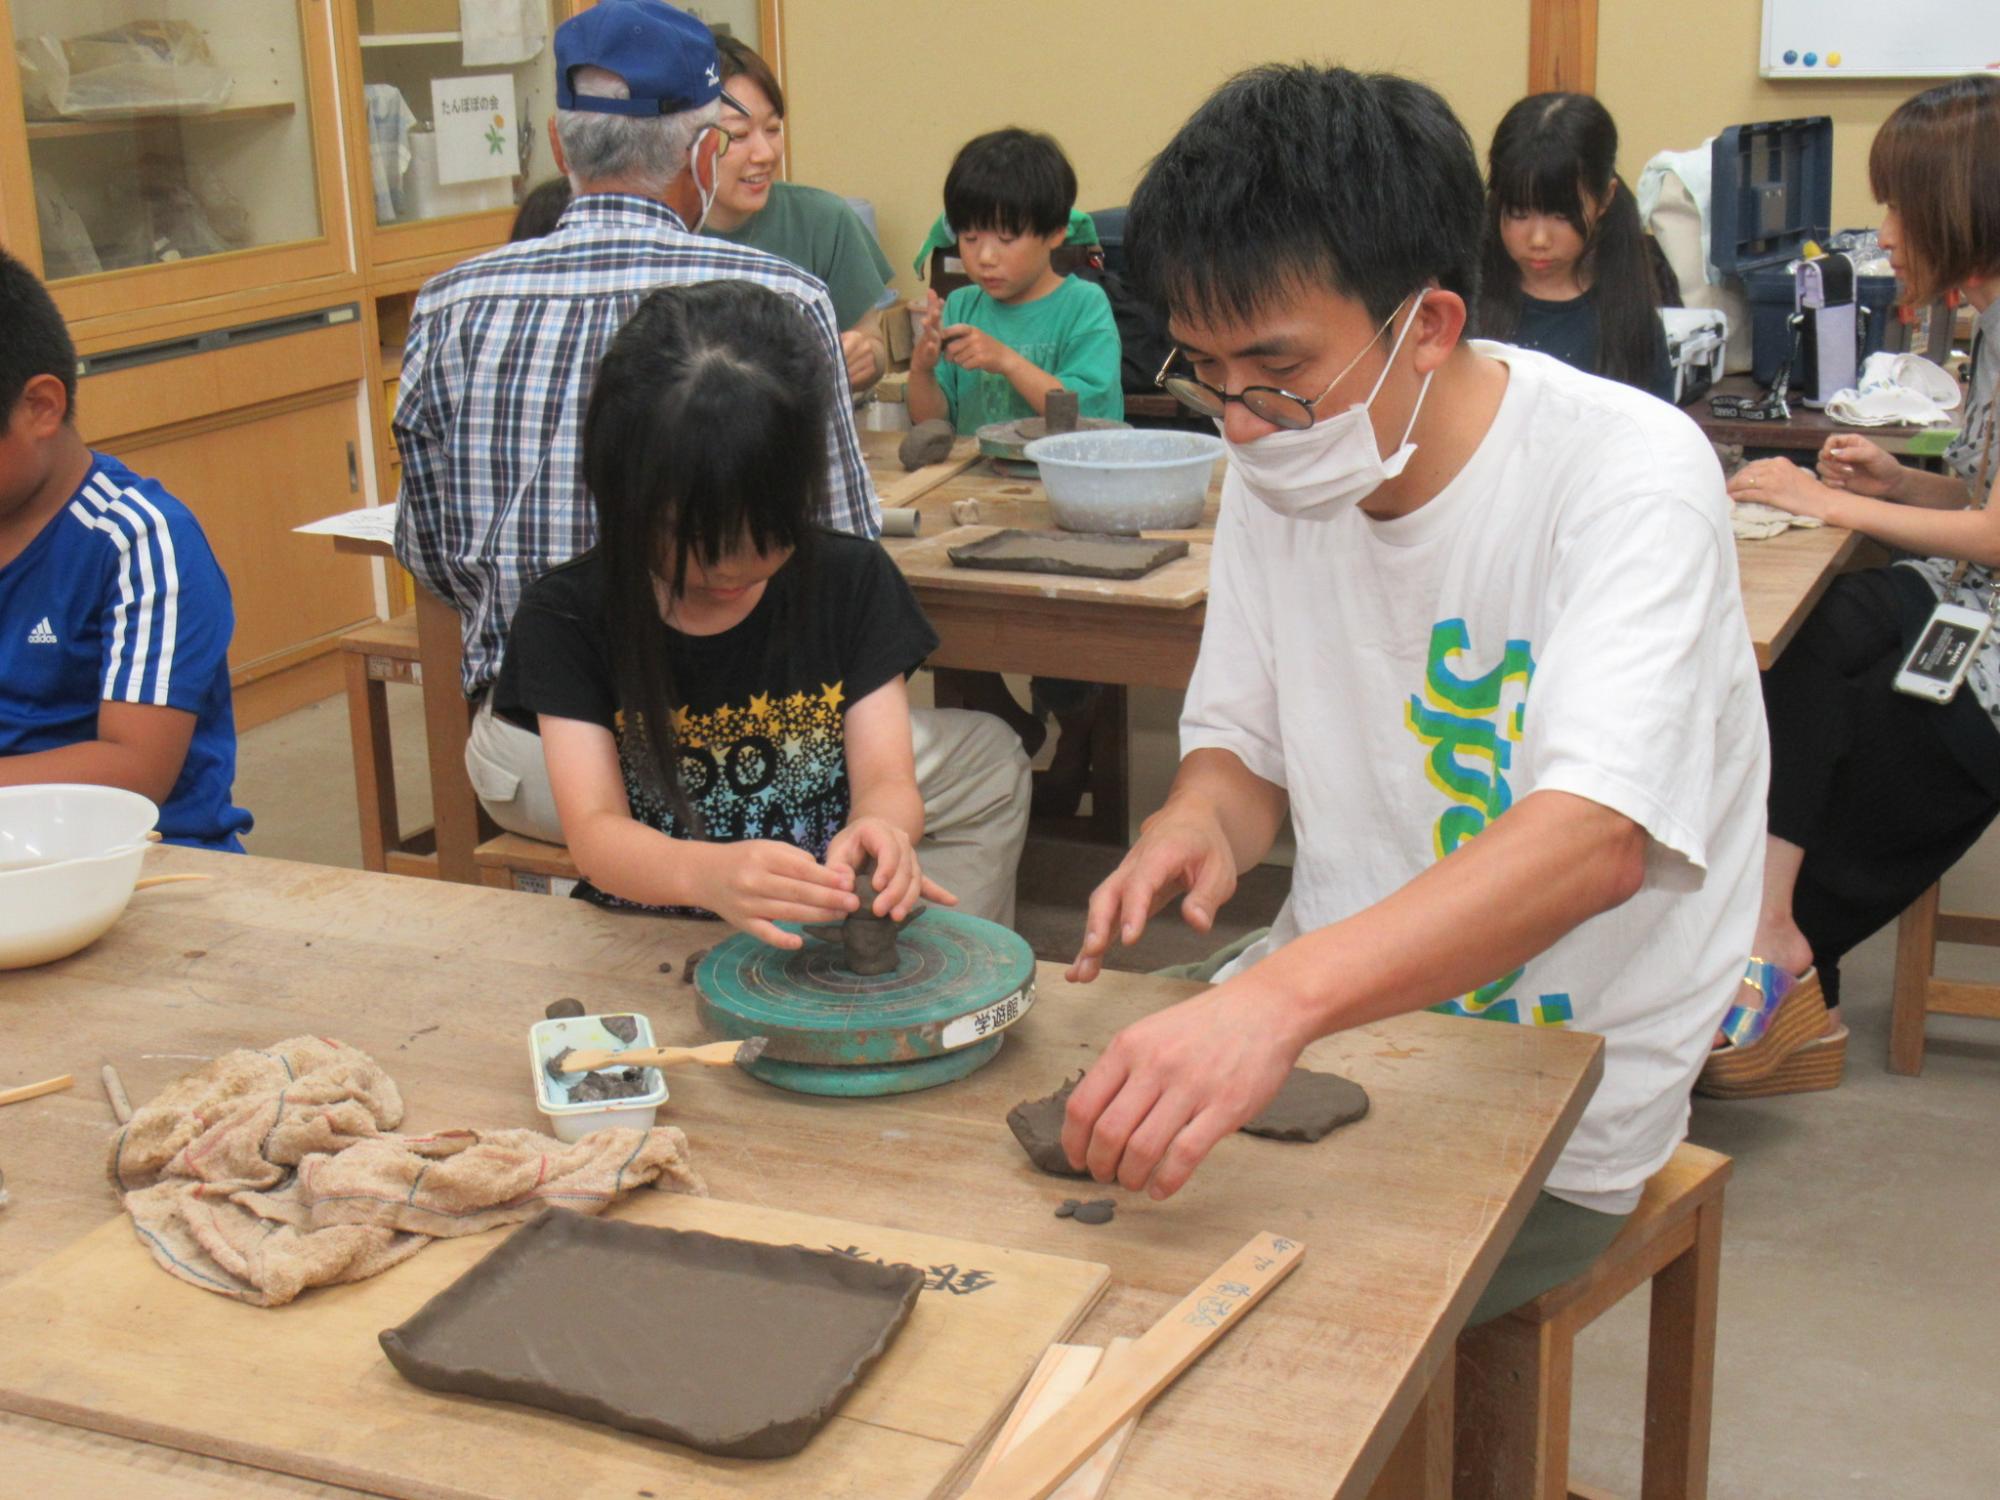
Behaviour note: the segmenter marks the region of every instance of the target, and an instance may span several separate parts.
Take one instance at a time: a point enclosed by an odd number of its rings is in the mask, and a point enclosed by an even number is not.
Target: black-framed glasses
[[[1191,373],[1169,375],[1174,363],[1184,357],[1178,347],[1172,349],[1153,382],[1196,413],[1218,420],[1225,415],[1228,403],[1240,402],[1257,418],[1289,430],[1302,430],[1314,424],[1316,406],[1338,381],[1339,375],[1315,398],[1309,399],[1276,387],[1252,385],[1234,393],[1209,385]]]
[[[1222,419],[1230,402],[1241,403],[1256,417],[1286,430],[1304,430],[1315,423],[1317,405],[1345,378],[1392,325],[1403,307],[1401,303],[1363,348],[1333,377],[1317,396],[1309,398],[1275,387],[1252,385],[1235,394],[1210,385],[1191,374],[1169,375],[1175,361],[1185,356],[1177,345],[1169,352],[1153,383],[1199,414],[1218,420]]]

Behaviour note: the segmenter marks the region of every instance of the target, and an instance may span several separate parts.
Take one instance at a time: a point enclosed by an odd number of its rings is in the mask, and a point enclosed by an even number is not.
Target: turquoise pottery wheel
[[[898,968],[887,974],[862,978],[845,969],[839,944],[810,941],[799,951],[776,950],[745,934],[734,934],[705,956],[696,969],[697,1008],[706,1029],[724,1038],[768,1037],[768,1049],[749,1071],[770,1083],[800,1092],[861,1095],[900,1092],[933,1086],[968,1074],[997,1053],[1001,1034],[1033,1005],[1034,957],[1027,943],[1007,927],[933,906],[898,936]]]

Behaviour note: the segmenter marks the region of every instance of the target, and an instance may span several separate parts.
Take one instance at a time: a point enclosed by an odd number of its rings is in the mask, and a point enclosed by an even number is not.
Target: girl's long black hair
[[[671,667],[661,600],[682,594],[690,557],[708,567],[747,544],[763,555],[790,548],[797,577],[781,596],[792,618],[774,620],[770,636],[774,652],[790,641],[812,572],[817,518],[824,514],[828,487],[826,434],[832,377],[828,355],[799,305],[771,290],[738,280],[657,289],[644,299],[614,338],[598,369],[584,424],[584,474],[596,508],[607,592],[606,618],[626,732],[645,734],[641,770],[655,779],[682,833],[699,838],[701,825],[680,780],[673,713],[681,704]]]
[[[1562,216],[1583,239],[1586,248],[1578,269],[1585,286],[1593,293],[1598,326],[1598,375],[1648,389],[1663,358],[1664,333],[1657,312],[1663,301],[1633,195],[1616,172],[1618,137],[1613,118],[1596,98],[1578,93],[1553,92],[1527,96],[1511,107],[1497,127],[1489,151],[1481,295],[1477,324],[1480,335],[1505,341],[1519,325],[1522,293],[1520,272],[1501,240],[1502,217],[1510,210]],[[1587,214],[1585,197],[1605,205],[1593,224]]]

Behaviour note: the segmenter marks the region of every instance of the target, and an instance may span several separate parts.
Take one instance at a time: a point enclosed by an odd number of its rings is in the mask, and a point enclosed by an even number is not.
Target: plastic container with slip
[[[1105,429],[1046,436],[1028,443],[1023,451],[1027,460],[1037,465],[1056,525],[1070,531],[1132,535],[1145,531],[1189,529],[1200,525],[1214,469],[1225,448],[1220,438],[1209,434],[1163,430]]]
[[[1751,308],[1752,376],[1769,386],[1793,353],[1793,317],[1801,314],[1823,331],[1842,321],[1841,301],[1832,302],[1833,317],[1821,317],[1829,309],[1810,305],[1812,298],[1850,297],[1856,326],[1853,367],[1884,347],[1895,325],[1896,279],[1890,274],[1855,274],[1847,292],[1847,273],[1836,266],[1801,276],[1798,263],[1810,244],[1826,245],[1830,239],[1833,135],[1831,117],[1817,116],[1727,127],[1712,142],[1710,259],[1719,273],[1739,279]],[[1807,404],[1821,404],[1837,387],[1816,390],[1808,372],[1793,370],[1793,384],[1804,389]]]
[[[646,1091],[626,1097],[600,1101],[570,1102],[568,1087],[553,1080],[546,1069],[549,1060],[565,1049],[614,1049],[655,1046],[651,1024],[645,1016],[631,1013],[611,1013],[540,1021],[532,1027],[530,1037],[530,1067],[537,1105],[559,1140],[572,1143],[597,1130],[609,1128],[649,1129],[669,1094],[663,1070],[645,1068]],[[606,1020],[633,1022],[635,1034],[625,1038],[605,1027]],[[566,1076],[578,1083],[591,1075],[580,1073]]]

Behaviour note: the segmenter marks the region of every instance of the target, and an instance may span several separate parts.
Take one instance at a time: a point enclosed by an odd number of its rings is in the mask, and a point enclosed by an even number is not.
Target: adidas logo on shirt
[[[29,644],[52,645],[59,644],[57,635],[53,631],[49,617],[44,616],[30,632],[27,639]]]

